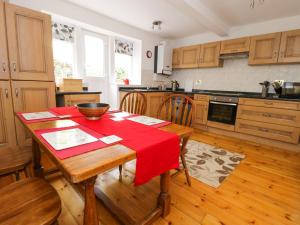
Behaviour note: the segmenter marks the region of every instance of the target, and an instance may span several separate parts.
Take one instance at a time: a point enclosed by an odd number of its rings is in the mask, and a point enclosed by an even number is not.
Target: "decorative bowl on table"
[[[106,113],[110,107],[109,104],[103,103],[80,103],[82,104],[77,104],[77,107],[80,113],[82,113],[87,119],[92,120],[96,120],[100,119],[102,115]]]

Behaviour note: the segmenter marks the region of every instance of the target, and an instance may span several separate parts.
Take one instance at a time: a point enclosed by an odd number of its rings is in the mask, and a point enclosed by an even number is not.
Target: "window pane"
[[[56,39],[53,39],[53,54],[55,71],[54,71],[57,83],[61,83],[62,79],[68,77],[68,78],[73,76],[74,58],[74,54],[73,43],[60,40]]]
[[[129,79],[131,76],[132,78],[132,56],[127,55],[123,54],[115,53],[115,66],[116,80],[118,83],[122,83],[124,79]]]
[[[104,64],[103,60],[104,50],[104,43],[102,39],[93,36],[87,35],[86,34],[84,38],[85,46],[85,74],[86,76],[90,76],[103,77],[104,75]]]

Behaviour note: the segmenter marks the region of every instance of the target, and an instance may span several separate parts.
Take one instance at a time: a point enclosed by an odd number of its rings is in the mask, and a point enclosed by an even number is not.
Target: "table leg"
[[[33,161],[32,159],[33,164],[34,174],[35,177],[44,177],[43,170],[43,168],[41,164],[41,154],[40,150],[39,145],[35,140],[36,139],[32,139],[32,153]]]
[[[84,225],[98,225],[99,223],[97,216],[96,199],[95,193],[94,191],[94,187],[97,176],[95,177],[93,177],[83,182],[85,189],[85,200],[84,219]]]
[[[171,199],[169,192],[170,180],[170,173],[169,171],[161,175],[160,180],[160,193],[158,199],[158,205],[162,210],[162,217],[165,217],[170,213]]]

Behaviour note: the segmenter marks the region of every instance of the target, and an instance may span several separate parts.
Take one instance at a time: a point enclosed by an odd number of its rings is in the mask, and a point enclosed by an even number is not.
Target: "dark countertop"
[[[194,89],[191,91],[186,91],[183,89],[179,89],[175,91],[173,91],[169,88],[166,89],[168,90],[160,90],[157,88],[153,88],[147,89],[147,87],[121,87],[120,86],[119,91],[123,91],[127,92],[131,91],[136,90],[143,92],[169,92],[183,94],[191,95],[194,94],[204,94],[218,96],[224,96],[244,98],[252,98],[261,99],[276,100],[293,101],[300,102],[300,96],[297,96],[292,98],[278,97],[277,95],[273,94],[269,94],[269,96],[265,98],[261,97],[261,93],[255,92],[239,92],[229,91],[209,90],[204,90]]]
[[[99,91],[74,91],[70,92],[70,91],[65,92],[63,91],[58,91],[60,92],[56,92],[57,97],[58,96],[63,95],[70,95],[79,94],[77,95],[84,94],[100,94],[103,92]]]

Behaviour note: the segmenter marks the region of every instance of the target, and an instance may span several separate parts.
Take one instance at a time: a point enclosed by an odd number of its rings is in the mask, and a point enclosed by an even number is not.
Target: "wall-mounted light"
[[[157,21],[153,21],[152,25],[152,29],[155,30],[161,30],[161,27],[162,21],[156,20]]]

